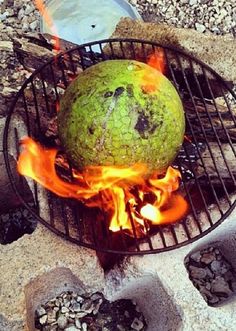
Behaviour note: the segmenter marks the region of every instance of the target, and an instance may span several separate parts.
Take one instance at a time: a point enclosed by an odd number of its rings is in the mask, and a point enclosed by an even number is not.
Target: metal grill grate
[[[4,154],[9,178],[16,192],[26,206],[35,217],[55,233],[70,241],[99,251],[123,254],[144,254],[164,251],[179,247],[195,240],[208,233],[221,223],[229,215],[236,203],[235,195],[236,155],[236,118],[232,105],[236,106],[236,96],[220,76],[202,62],[187,54],[182,51],[147,41],[113,39],[81,45],[60,55],[56,58],[45,64],[30,77],[23,85],[12,104],[6,123],[4,134]],[[160,226],[152,226],[145,236],[138,238],[133,227],[133,236],[128,235],[123,231],[115,233],[108,230],[108,222],[102,210],[88,208],[78,201],[60,198],[49,192],[33,181],[29,180],[35,199],[35,209],[23,199],[21,193],[15,186],[8,156],[8,152],[18,157],[19,151],[19,139],[26,135],[30,136],[47,146],[54,146],[57,140],[57,135],[54,129],[57,105],[65,89],[78,72],[80,68],[84,69],[98,62],[110,59],[134,59],[145,62],[151,53],[160,51],[160,47],[164,51],[166,66],[166,76],[173,82],[181,97],[185,108],[187,128],[186,133],[187,138],[184,143],[180,152],[174,163],[174,167],[178,168],[182,174],[182,180],[181,189],[191,207],[188,216],[176,224]]]

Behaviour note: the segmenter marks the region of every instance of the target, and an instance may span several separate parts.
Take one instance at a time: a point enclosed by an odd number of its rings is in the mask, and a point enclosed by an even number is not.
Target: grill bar
[[[206,144],[214,164],[215,170],[216,170],[218,175],[219,175],[218,171],[212,151],[210,147],[209,142],[202,123],[198,113],[197,109],[191,89],[188,81],[184,71],[180,60],[178,56],[177,56],[186,86],[192,101],[199,123],[201,132],[204,136],[204,140]],[[218,198],[214,188],[211,182],[208,172],[205,167],[203,159],[201,157],[201,154],[198,149],[199,156],[201,159],[202,163],[203,166],[209,182],[216,201],[219,210],[221,210],[219,206],[220,206]],[[195,141],[196,146],[197,146],[197,142],[194,131],[192,127],[190,119],[188,118],[188,114],[186,114],[189,126],[190,126],[191,130],[191,134],[193,138]],[[201,189],[199,189],[205,205],[207,215],[209,216],[209,214],[207,210],[206,202]],[[196,79],[193,68],[193,64],[191,60],[190,63],[194,79]],[[197,179],[197,177],[195,177],[196,183],[199,188],[199,183]],[[202,102],[205,103],[205,100]],[[205,107],[206,111],[208,110]]]
[[[203,102],[209,122],[213,131],[215,135],[216,140],[221,151],[222,155],[223,155],[222,149],[221,148],[221,144],[220,144],[218,135],[217,135],[214,127],[212,121],[211,117],[207,109],[207,107],[205,99],[203,96],[203,93],[198,79],[196,75],[193,70],[193,76],[195,80]],[[205,133],[204,134],[205,140],[212,158],[213,164],[214,162],[215,169],[217,173],[219,179],[220,179],[224,192],[229,203],[230,205],[230,201],[228,193],[222,178],[216,163],[216,161],[212,151],[210,147],[208,139]],[[202,128],[202,125],[201,126]]]
[[[13,102],[4,132],[3,146],[6,166],[10,181],[17,194],[23,201],[27,209],[31,211],[37,219],[57,234],[74,243],[103,252],[131,255],[136,254],[145,254],[165,251],[179,247],[198,239],[210,232],[226,218],[235,206],[236,170],[229,161],[227,153],[222,144],[227,144],[236,162],[235,137],[232,132],[236,131],[236,119],[228,99],[229,93],[236,100],[234,92],[229,88],[221,77],[210,68],[200,61],[182,51],[151,42],[132,39],[114,39],[82,45],[61,54],[38,70],[27,80]],[[150,226],[148,221],[144,220],[143,236],[135,227],[129,204],[126,205],[132,227],[131,233],[121,227],[119,232],[113,233],[109,228],[109,219],[103,210],[90,209],[78,201],[60,198],[33,182],[33,191],[36,209],[24,202],[13,181],[12,171],[8,158],[8,150],[12,137],[15,145],[15,155],[19,155],[19,140],[23,135],[18,127],[17,116],[20,107],[24,120],[25,132],[40,142],[47,143],[45,122],[49,123],[56,115],[56,109],[55,104],[59,103],[61,93],[69,84],[80,69],[84,70],[88,67],[102,61],[110,59],[134,59],[146,62],[150,55],[163,51],[166,67],[166,75],[173,83],[186,106],[187,137],[177,158],[174,166],[178,168],[182,175],[182,181],[181,190],[189,203],[189,215],[178,223],[169,225]],[[66,171],[69,181],[74,181],[71,163],[68,163]],[[217,97],[219,93],[226,104],[223,113],[217,102]],[[214,148],[220,156],[221,161],[220,165],[217,159]],[[211,165],[206,161],[205,154],[207,154]]]

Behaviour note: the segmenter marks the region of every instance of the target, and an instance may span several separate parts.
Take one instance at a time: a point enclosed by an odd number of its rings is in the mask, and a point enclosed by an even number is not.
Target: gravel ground
[[[135,6],[145,21],[163,22],[178,27],[189,28],[193,28],[200,32],[210,31],[216,34],[225,34],[230,33],[235,36],[236,32],[236,0],[178,0],[180,1],[172,0],[129,0],[130,3]]]
[[[172,0],[128,0],[134,6],[135,6],[145,21],[162,22],[173,25],[177,27],[194,28],[199,31],[202,32],[210,31],[216,34],[225,34],[229,33],[235,35],[236,33],[236,0]],[[0,0],[0,26],[1,40],[6,40],[7,35],[15,34],[18,32],[34,32],[39,30],[39,20],[40,16],[37,9],[36,10],[33,1],[29,0]]]

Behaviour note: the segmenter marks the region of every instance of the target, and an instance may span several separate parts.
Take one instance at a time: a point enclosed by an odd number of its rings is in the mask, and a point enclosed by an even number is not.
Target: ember
[[[21,142],[23,149],[18,161],[18,170],[20,174],[31,177],[49,190],[60,196],[68,198],[74,198],[83,201],[88,207],[97,207],[102,209],[109,215],[110,223],[109,229],[115,232],[122,229],[131,230],[132,226],[130,216],[134,220],[135,225],[144,232],[146,231],[144,220],[150,221],[154,224],[164,224],[177,221],[183,217],[187,211],[187,204],[184,198],[176,192],[179,186],[180,173],[175,168],[169,167],[164,177],[159,175],[153,175],[146,180],[146,166],[141,164],[136,164],[131,167],[92,166],[86,168],[81,174],[74,170],[73,171],[74,182],[70,183],[60,178],[56,172],[55,165],[58,149],[45,149],[30,138],[24,138]],[[131,216],[126,208],[128,204],[130,207]]]

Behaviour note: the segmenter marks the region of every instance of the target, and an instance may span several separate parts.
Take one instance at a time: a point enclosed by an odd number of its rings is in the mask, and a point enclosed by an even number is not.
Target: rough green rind
[[[80,169],[90,165],[122,165],[129,166],[135,163],[146,163],[150,170],[163,171],[174,159],[182,143],[185,129],[185,121],[183,107],[179,96],[170,81],[158,71],[143,63],[130,60],[111,60],[97,64],[87,69],[70,84],[61,100],[58,118],[58,131],[62,145],[68,156],[76,167]],[[145,86],[154,83],[157,89],[153,92],[147,93]]]

